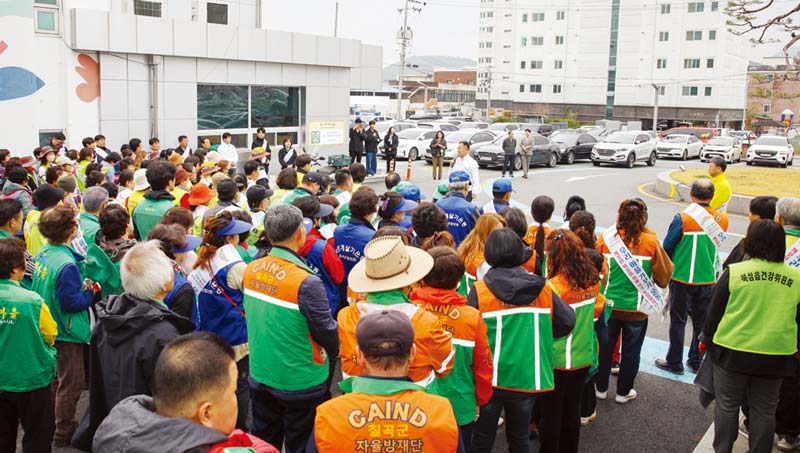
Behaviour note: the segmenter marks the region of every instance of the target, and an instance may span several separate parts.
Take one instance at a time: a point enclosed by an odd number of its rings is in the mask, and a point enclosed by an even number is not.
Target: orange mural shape
[[[91,102],[98,98],[100,94],[100,81],[99,64],[91,56],[84,54],[78,54],[78,63],[81,65],[75,67],[76,72],[83,78],[84,83],[79,84],[76,88],[76,94],[80,100],[87,103]]]

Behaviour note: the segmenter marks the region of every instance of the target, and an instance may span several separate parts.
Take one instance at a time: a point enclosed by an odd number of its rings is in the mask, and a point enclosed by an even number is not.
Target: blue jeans
[[[621,334],[621,359],[616,391],[617,395],[626,396],[633,388],[635,379],[639,369],[641,350],[644,341],[648,323],[647,319],[640,321],[625,321],[609,319],[607,331],[608,335],[601,339],[599,365],[596,383],[597,391],[608,391],[613,351],[617,341]]]
[[[529,432],[532,412],[536,396],[505,391],[494,389],[494,393],[489,403],[480,408],[480,415],[477,421],[473,424],[471,453],[490,453],[494,444],[497,430],[497,425],[501,411],[505,410],[505,426],[509,453],[530,453],[530,447]]]
[[[683,350],[687,315],[691,317],[692,327],[692,338],[688,355],[688,363],[698,369],[702,360],[698,349],[699,343],[698,336],[703,330],[714,286],[713,284],[705,285],[690,285],[674,281],[670,281],[670,318],[669,337],[670,343],[666,358],[670,366],[677,370],[683,370]]]
[[[366,167],[368,175],[372,175],[376,174],[377,170],[377,153],[373,152],[366,152]]]

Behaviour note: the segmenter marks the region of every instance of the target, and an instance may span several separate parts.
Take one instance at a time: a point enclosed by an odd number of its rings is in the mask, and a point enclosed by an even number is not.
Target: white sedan
[[[715,137],[710,139],[703,149],[700,158],[702,162],[706,162],[715,157],[720,157],[728,163],[738,162],[741,161],[741,143],[738,137],[730,136],[725,137]]]
[[[417,160],[429,147],[431,141],[436,135],[438,131],[429,129],[416,128],[401,130],[398,134],[398,145],[397,158],[406,158],[412,161]],[[385,151],[382,143],[379,147],[379,155],[385,156]]]
[[[658,142],[656,149],[659,158],[674,157],[684,160],[694,157],[700,157],[704,145],[696,136],[685,134],[672,134],[665,137],[662,141]]]

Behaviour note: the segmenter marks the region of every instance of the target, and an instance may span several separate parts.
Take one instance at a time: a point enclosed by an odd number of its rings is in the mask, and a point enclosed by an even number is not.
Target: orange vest
[[[423,453],[454,453],[458,449],[459,439],[458,426],[449,401],[442,397],[428,394],[421,390],[410,389],[391,394],[360,393],[356,387],[353,392],[330,400],[317,407],[314,430],[316,446],[319,452],[330,453],[372,452]]]
[[[521,265],[525,270],[532,274],[535,273],[536,260],[537,256],[536,251],[531,249],[532,253],[530,259]]]
[[[572,288],[566,276],[562,273],[549,279],[549,283],[564,302],[570,305],[576,304],[588,299],[595,298],[597,299],[594,305],[594,318],[597,319],[602,313],[605,302],[605,298],[600,292],[600,284],[599,282],[591,288],[579,290]]]
[[[523,239],[529,246],[533,247],[535,243],[536,238],[536,234],[540,226],[538,225],[532,225],[528,227],[525,237]],[[545,238],[551,233],[551,228],[545,226],[544,228]]]
[[[414,312],[409,317],[415,332],[416,356],[409,366],[408,377],[416,384],[426,387],[432,383],[436,376],[445,376],[452,370],[455,351],[451,343],[451,335],[442,328],[436,316],[412,304],[401,303],[396,305],[385,305],[385,309],[400,310],[407,314]],[[338,315],[341,367],[344,376],[362,376],[365,372],[364,365],[358,361],[356,337],[356,328],[361,315],[368,313],[367,307],[374,307],[378,305],[365,302],[357,302],[339,311]]]

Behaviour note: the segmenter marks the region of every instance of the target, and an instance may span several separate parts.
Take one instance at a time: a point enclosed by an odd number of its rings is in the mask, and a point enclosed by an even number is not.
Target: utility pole
[[[339,6],[339,1],[337,0],[335,4],[335,12],[334,33],[334,37],[338,37],[338,26]]]
[[[658,120],[659,94],[660,96],[660,85],[656,84],[652,84],[655,91],[654,103],[653,122],[653,130],[654,136],[657,136]]]
[[[398,81],[397,112],[397,120],[403,120],[402,109],[403,89],[405,61],[410,42],[413,37],[413,32],[407,27],[408,15],[409,9],[418,13],[422,12],[420,7],[413,7],[409,8],[409,3],[424,5],[426,3],[418,0],[404,0],[404,7],[397,11],[403,14],[403,25],[397,36],[400,48],[400,64]]]

